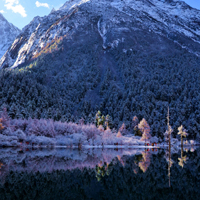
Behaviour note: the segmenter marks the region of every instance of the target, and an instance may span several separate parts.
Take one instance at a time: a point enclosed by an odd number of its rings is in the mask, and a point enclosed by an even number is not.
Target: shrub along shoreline
[[[145,119],[142,120],[135,125],[135,129],[136,133],[140,132],[142,136],[134,135],[127,131],[124,125],[117,131],[109,128],[109,125],[106,121],[106,127],[99,123],[97,116],[96,118],[97,126],[94,124],[84,124],[82,120],[78,124],[69,122],[54,121],[50,119],[33,119],[29,118],[28,120],[24,119],[10,119],[5,109],[1,114],[0,121],[0,147],[53,147],[76,148],[91,148],[89,147],[98,148],[123,148],[150,147],[154,148],[161,147],[165,147],[168,145],[167,141],[163,141],[155,136],[151,138],[150,132],[150,128],[148,124]],[[188,141],[184,141],[184,146],[191,146],[199,144],[193,140]],[[171,144],[176,146],[180,146],[180,140],[173,138]]]

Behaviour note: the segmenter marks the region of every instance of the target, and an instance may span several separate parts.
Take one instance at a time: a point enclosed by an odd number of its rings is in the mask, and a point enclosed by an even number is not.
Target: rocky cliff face
[[[21,34],[17,37],[12,45],[0,61],[0,67],[15,67],[38,56],[49,43],[58,39],[63,38],[69,41],[71,45],[83,43],[88,40],[84,38],[93,36],[101,41],[102,48],[105,52],[111,49],[118,48],[123,51],[132,50],[154,51],[153,48],[160,52],[166,51],[170,51],[178,46],[198,56],[200,55],[200,47],[199,43],[200,35],[200,12],[192,8],[183,2],[175,0],[166,1],[160,0],[117,0],[113,1],[107,0],[72,0],[66,2],[59,10],[51,12],[48,16],[42,17],[36,17],[23,29]]]
[[[0,12],[0,58],[1,58],[13,42],[17,36],[21,31],[16,27],[12,24],[7,21]]]

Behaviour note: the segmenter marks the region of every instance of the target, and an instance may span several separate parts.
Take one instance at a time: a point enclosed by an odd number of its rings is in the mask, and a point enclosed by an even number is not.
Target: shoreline
[[[69,149],[81,149],[79,150],[86,149],[165,149],[169,146],[166,144],[159,144],[155,146],[136,145],[83,145],[80,147],[76,145],[69,146],[63,145],[33,145],[35,146],[29,145],[9,146],[1,146],[0,144],[0,150],[3,149],[10,148],[23,149],[21,148],[32,149]],[[200,144],[197,144],[193,145],[183,145],[183,148],[187,148],[200,147]],[[181,145],[171,145],[171,148],[177,148],[181,149]]]

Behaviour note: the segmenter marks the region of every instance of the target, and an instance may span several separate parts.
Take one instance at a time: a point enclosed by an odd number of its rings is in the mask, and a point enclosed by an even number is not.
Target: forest
[[[43,54],[38,58],[30,62],[13,69],[0,69],[0,101],[1,109],[6,108],[11,119],[51,119],[55,121],[78,123],[80,119],[83,119],[85,124],[90,123],[94,123],[94,117],[99,109],[106,117],[107,113],[112,119],[112,128],[119,129],[123,123],[130,132],[132,129],[132,120],[135,115],[140,121],[144,117],[150,126],[152,136],[162,137],[166,129],[167,120],[166,119],[168,106],[170,110],[170,123],[175,130],[182,124],[188,131],[190,140],[199,137],[200,125],[200,72],[199,68],[200,58],[183,50],[177,50],[170,54],[162,54],[153,53],[149,54],[130,50],[123,52],[117,49],[107,52],[105,56],[110,59],[107,63],[99,64],[99,59],[91,49],[86,47],[67,49],[60,46],[57,51],[47,54]],[[171,134],[176,138],[177,130]]]

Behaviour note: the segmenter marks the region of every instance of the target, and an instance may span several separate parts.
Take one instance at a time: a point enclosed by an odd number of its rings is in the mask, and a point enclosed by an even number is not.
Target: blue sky
[[[196,8],[200,10],[200,0],[184,0],[186,3],[192,7]]]
[[[26,25],[36,16],[44,16],[49,14],[53,8],[57,9],[61,7],[67,0],[0,0],[0,11],[4,16],[7,20],[16,26],[21,29]]]
[[[63,5],[67,0],[0,0],[0,11],[8,21],[12,23],[16,26],[21,29],[26,25],[36,16],[41,16],[48,15],[54,6],[55,9],[57,9]],[[189,4],[191,6],[196,8],[200,10],[200,0],[185,0],[185,2]]]

